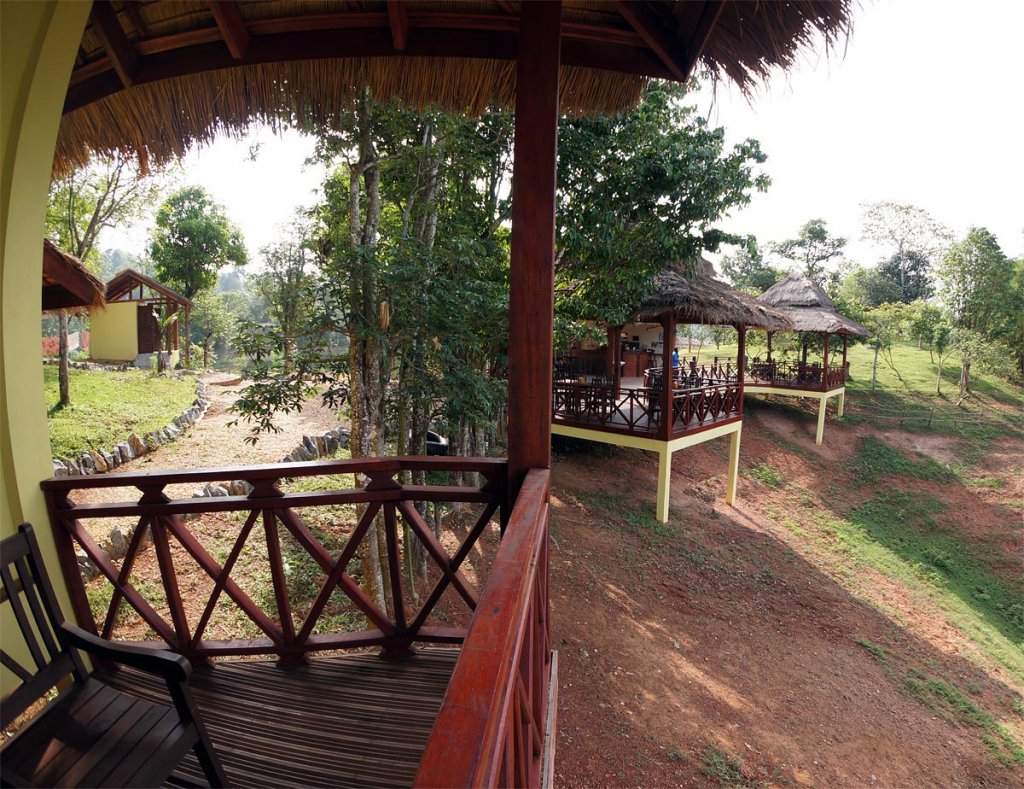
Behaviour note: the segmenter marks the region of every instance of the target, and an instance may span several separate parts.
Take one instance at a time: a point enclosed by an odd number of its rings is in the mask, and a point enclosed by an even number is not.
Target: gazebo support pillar
[[[726,504],[730,506],[734,505],[736,493],[738,476],[739,457],[742,428],[742,422],[740,422],[737,428],[730,436],[730,444],[725,499]]]
[[[609,327],[608,332],[608,341],[609,345],[608,354],[609,363],[612,369],[610,373],[613,378],[613,383],[616,399],[618,398],[621,388],[621,374],[622,370],[621,357],[621,339],[622,325]]]
[[[553,327],[555,206],[561,7],[560,0],[550,2],[521,4],[515,113],[510,284],[509,375],[509,493],[514,500],[529,468],[550,468],[550,424],[552,409],[551,373],[553,365],[552,335]]]
[[[662,386],[660,398],[661,421],[659,425],[658,436],[660,440],[667,441],[671,440],[673,423],[674,372],[672,366],[672,359],[676,330],[676,315],[671,312],[665,312],[662,321],[663,335]]]

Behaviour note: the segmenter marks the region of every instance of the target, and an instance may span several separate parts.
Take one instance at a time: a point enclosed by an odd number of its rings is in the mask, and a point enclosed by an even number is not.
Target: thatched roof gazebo
[[[771,331],[793,330],[794,326],[789,317],[778,310],[716,279],[713,263],[702,258],[691,275],[682,265],[667,268],[655,276],[653,282],[654,289],[632,316],[637,321],[659,322],[666,314],[673,313],[679,323],[740,326],[765,329]]]
[[[860,324],[842,315],[836,310],[835,305],[822,288],[802,272],[794,271],[756,298],[757,302],[783,312],[793,324],[792,329],[798,332],[807,332],[865,337],[869,336],[868,330]]]
[[[821,334],[823,344],[822,362],[808,364],[808,338],[803,339],[800,359],[795,364],[773,359],[773,329],[767,330],[767,359],[751,364],[747,391],[755,393],[788,394],[800,397],[812,397],[819,400],[818,424],[816,442],[822,444],[826,403],[830,397],[838,396],[838,416],[844,413],[848,344],[849,336],[866,337],[870,334],[864,326],[838,312],[833,302],[819,285],[802,272],[794,271],[756,298],[757,302],[785,314],[792,323],[792,330],[804,334]],[[839,367],[830,364],[830,339],[832,335],[842,336],[842,361]]]

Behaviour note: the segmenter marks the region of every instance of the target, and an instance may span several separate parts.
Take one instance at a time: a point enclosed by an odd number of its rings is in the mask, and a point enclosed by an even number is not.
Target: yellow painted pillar
[[[816,444],[821,445],[823,441],[823,436],[827,402],[827,398],[821,397],[819,400],[819,407],[816,438]]]
[[[738,476],[739,455],[742,429],[742,422],[735,431],[730,435],[730,442],[728,471],[725,500],[728,505],[734,505],[737,486]]]
[[[59,599],[66,614],[71,610],[57,559],[39,482],[52,474],[42,379],[41,344],[42,239],[53,155],[67,84],[92,3],[42,1],[32,2],[0,2],[0,538],[12,535],[21,521],[33,521]],[[3,648],[20,658],[24,651],[16,626],[5,620],[2,625]],[[3,693],[8,692],[14,677],[5,668],[0,674]]]
[[[659,522],[667,523],[669,519],[669,511],[671,479],[672,452],[664,442],[659,449],[659,469],[658,476],[657,509],[656,515]]]
[[[845,398],[845,388],[839,395],[837,415],[840,419],[844,416]]]

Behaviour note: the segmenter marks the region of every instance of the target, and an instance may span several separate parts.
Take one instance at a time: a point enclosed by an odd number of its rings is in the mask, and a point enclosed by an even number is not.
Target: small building
[[[678,450],[724,436],[731,438],[725,500],[730,506],[735,498],[743,411],[745,343],[746,329],[753,327],[770,331],[791,330],[794,326],[785,315],[716,279],[713,264],[701,258],[692,274],[675,265],[655,276],[652,292],[632,315],[633,322],[623,340],[623,326],[609,326],[606,358],[601,366],[603,373],[577,373],[556,362],[553,381],[553,405],[551,430],[553,434],[652,451],[660,456],[656,515],[661,522],[668,521],[672,456]],[[673,339],[679,323],[730,326],[737,330],[738,359],[698,365],[696,358],[673,366]],[[643,335],[658,352],[635,349]],[[627,361],[624,355],[641,353],[643,358]],[[637,376],[622,375],[630,363]],[[660,332],[634,333],[660,325]]]
[[[844,414],[848,342],[850,336],[868,337],[870,333],[864,326],[838,313],[833,302],[821,288],[803,273],[794,271],[759,296],[758,301],[785,314],[793,324],[794,330],[802,335],[799,356],[794,359],[780,359],[773,356],[773,331],[767,331],[767,352],[765,360],[754,358],[747,373],[746,392],[753,394],[769,394],[817,399],[819,404],[816,443],[822,444],[827,400],[838,397],[837,409],[839,418]],[[811,345],[809,334],[821,337],[821,360],[808,362],[808,352]],[[829,341],[834,334],[842,338],[842,354],[840,364],[834,358],[838,349]]]
[[[179,340],[179,324],[183,321],[187,328],[192,303],[186,298],[152,278],[131,269],[125,269],[106,284],[106,309],[101,313],[93,312],[91,316],[91,339],[90,358],[100,361],[129,362],[138,367],[149,368],[153,359],[159,354],[165,367],[174,367],[180,361]]]

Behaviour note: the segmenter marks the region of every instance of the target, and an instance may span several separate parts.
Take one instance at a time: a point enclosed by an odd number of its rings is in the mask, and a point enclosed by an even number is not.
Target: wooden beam
[[[133,85],[138,63],[137,55],[125,34],[110,3],[102,0],[93,3],[92,16],[95,31],[104,47],[121,82],[126,87]]]
[[[518,50],[512,201],[512,223],[510,284],[509,377],[509,473],[510,491],[513,501],[530,469],[550,467],[550,427],[552,400],[555,209],[561,1],[523,4]]]
[[[401,52],[405,49],[409,31],[409,18],[404,0],[388,0],[387,6],[389,23],[394,49]]]
[[[351,12],[314,17],[287,18],[253,21],[246,25],[251,39],[243,59],[234,59],[223,44],[217,27],[212,27],[141,41],[134,49],[140,60],[133,80],[136,85],[236,66],[314,59],[392,57],[396,54],[386,12]],[[409,14],[410,26],[418,31],[406,45],[404,55],[424,57],[445,57],[511,60],[517,58],[519,19],[515,17],[447,13],[442,17],[418,12]],[[615,71],[660,79],[674,79],[668,68],[649,50],[637,33],[598,25],[563,23],[560,64],[586,68],[607,69],[613,63]],[[124,86],[113,69],[113,58],[101,57],[74,70],[63,109],[65,114],[120,91]]]
[[[687,75],[691,73],[702,53],[706,44],[726,5],[725,0],[708,0],[705,4],[700,18],[688,45],[685,65]]]
[[[124,7],[128,13],[133,25],[135,28],[139,38],[146,38],[148,34],[144,21],[139,10],[139,4],[130,0],[124,3]]]
[[[657,17],[644,3],[633,0],[618,0],[616,6],[622,16],[655,53],[677,80],[684,81],[689,77],[688,58],[683,46],[665,28]]]
[[[235,0],[210,0],[210,7],[221,35],[232,57],[237,60],[243,59],[249,46],[250,36]]]

